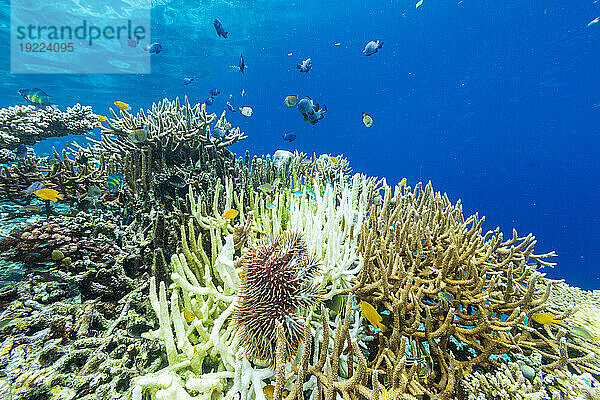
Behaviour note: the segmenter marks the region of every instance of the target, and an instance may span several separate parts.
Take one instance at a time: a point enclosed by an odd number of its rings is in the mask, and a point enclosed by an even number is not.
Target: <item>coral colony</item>
[[[340,155],[307,155],[280,150],[271,157],[236,156],[227,148],[247,137],[222,116],[207,113],[204,104],[191,105],[186,99],[163,100],[134,115],[124,108],[102,117],[79,105],[62,111],[27,106],[0,110],[0,196],[2,284],[0,294],[0,398],[31,399],[237,399],[241,400],[288,399],[599,399],[600,344],[599,294],[586,292],[546,278],[541,269],[552,264],[553,252],[537,254],[534,235],[503,234],[499,229],[484,232],[479,214],[464,217],[461,202],[453,204],[429,183],[388,185],[385,180],[351,173],[349,160]],[[101,126],[102,138],[83,145],[75,142],[43,159],[24,147],[49,137],[84,133]]]

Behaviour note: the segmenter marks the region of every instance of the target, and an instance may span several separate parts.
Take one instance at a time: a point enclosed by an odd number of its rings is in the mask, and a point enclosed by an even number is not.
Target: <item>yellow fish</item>
[[[113,103],[121,110],[130,110],[131,108],[128,104],[121,101],[117,101]]]
[[[267,385],[263,388],[263,392],[267,397],[272,398],[274,397],[274,386],[270,384],[268,385]],[[284,390],[283,391],[283,397],[285,397],[288,395],[288,391]]]
[[[185,319],[187,323],[191,323],[195,318],[195,317],[187,308],[187,306],[184,310],[183,315],[184,313],[184,319]]]
[[[63,195],[58,193],[59,192],[53,189],[44,188],[38,190],[34,192],[35,195],[44,200],[55,201],[61,200],[63,199]]]
[[[234,218],[238,216],[239,213],[240,212],[234,209],[230,209],[226,211],[222,214],[222,216],[223,218],[229,220]]]
[[[555,320],[556,316],[548,313],[542,312],[540,313],[536,313],[531,316],[531,320],[532,319],[536,322],[545,325],[562,325],[561,321]]]
[[[335,156],[330,156],[330,160],[334,163],[337,163],[338,160],[337,159]]]
[[[292,107],[297,105],[298,99],[297,95],[288,95],[284,100],[284,104],[289,107]]]
[[[383,331],[385,327],[381,322],[382,321],[382,317],[377,311],[370,303],[364,301],[360,301],[360,306],[362,313],[365,317],[374,327]]]
[[[403,178],[400,182],[400,187],[405,186],[407,182],[407,178]]]
[[[423,4],[423,0],[419,0],[416,4],[415,6],[416,10],[418,8]]]
[[[107,121],[107,117],[100,115],[98,115],[98,120],[101,121]]]
[[[194,357],[198,355],[198,353],[195,345],[193,348],[193,353],[192,357]]]
[[[371,127],[373,124],[373,120],[371,116],[363,112],[362,115],[363,124],[367,127]]]

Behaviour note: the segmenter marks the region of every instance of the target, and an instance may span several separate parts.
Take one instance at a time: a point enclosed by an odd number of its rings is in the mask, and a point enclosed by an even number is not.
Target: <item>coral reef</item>
[[[41,109],[31,105],[23,106],[16,106],[0,109],[0,148],[14,149],[20,144],[31,145],[50,137],[59,137],[69,135],[82,135],[95,128],[100,126],[97,115],[93,113],[91,107],[76,104],[72,107],[68,107],[65,112],[49,107]]]
[[[29,262],[36,262],[57,261],[67,268],[74,261],[86,257],[95,262],[110,261],[114,262],[120,251],[114,244],[114,236],[116,225],[110,222],[102,222],[87,218],[82,214],[73,219],[62,217],[51,222],[39,221],[25,226],[18,230],[13,231],[10,236],[0,241],[0,255],[9,260]],[[56,259],[50,259],[56,251],[60,252]]]
[[[173,400],[247,400],[422,399],[598,398],[599,350],[594,334],[600,334],[598,293],[586,293],[545,278],[540,271],[555,253],[534,254],[534,235],[504,237],[498,228],[483,234],[480,215],[463,216],[461,203],[452,204],[446,195],[434,192],[431,184],[390,188],[385,180],[352,173],[346,157],[296,153],[280,150],[271,157],[238,157],[227,149],[247,136],[220,115],[207,113],[204,105],[190,105],[187,98],[161,101],[137,113],[111,110],[100,139],[85,147],[75,142],[46,160],[33,155],[18,160],[9,149],[57,135],[82,133],[99,125],[90,108],[77,105],[64,113],[16,106],[0,111],[0,126],[6,163],[0,170],[0,198],[14,205],[2,208],[2,217],[10,221],[11,231],[1,230],[0,255],[8,273],[23,277],[0,288],[0,367],[7,375],[0,378],[0,393],[10,392],[15,398]],[[61,202],[41,201],[23,191],[36,181],[65,195]],[[554,314],[553,323],[540,324],[532,317],[541,311]],[[584,337],[572,327],[589,327],[590,337]]]

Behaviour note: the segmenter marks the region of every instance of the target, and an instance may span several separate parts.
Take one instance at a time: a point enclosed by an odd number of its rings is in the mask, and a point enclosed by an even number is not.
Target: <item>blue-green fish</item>
[[[37,107],[43,108],[49,106],[54,106],[54,104],[49,101],[49,95],[42,90],[38,88],[31,89],[19,89],[18,91],[21,96],[25,99],[28,104],[33,105]]]
[[[113,194],[117,192],[120,188],[122,184],[124,178],[123,174],[119,173],[111,173],[107,178],[107,183],[106,183],[109,193]]]
[[[272,209],[276,208],[276,205],[273,203],[269,203],[271,202],[267,203],[265,204],[267,205],[265,205],[267,209]]]
[[[301,197],[303,193],[301,190],[296,190],[291,193],[292,195],[297,197]]]
[[[272,192],[274,189],[272,185],[268,183],[266,183],[259,186],[258,189],[264,192]]]
[[[314,191],[311,189],[307,189],[307,194],[314,199],[316,199],[316,195]]]
[[[440,292],[439,294],[438,292],[438,297],[443,301],[451,302],[455,301],[455,300],[454,296],[450,293],[446,292]]]

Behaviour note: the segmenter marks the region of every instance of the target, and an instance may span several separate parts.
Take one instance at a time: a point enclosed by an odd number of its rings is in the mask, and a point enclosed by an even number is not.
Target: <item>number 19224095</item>
[[[39,43],[35,42],[31,43],[27,43],[20,43],[19,46],[21,52],[34,53],[68,52],[74,52],[74,43]]]

